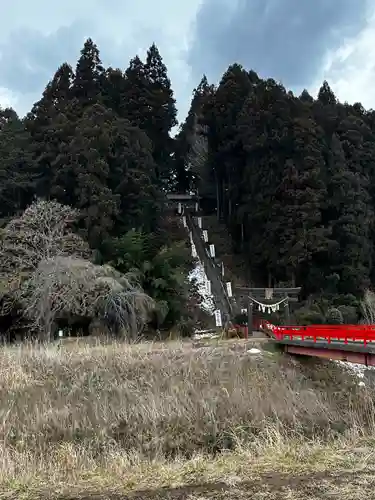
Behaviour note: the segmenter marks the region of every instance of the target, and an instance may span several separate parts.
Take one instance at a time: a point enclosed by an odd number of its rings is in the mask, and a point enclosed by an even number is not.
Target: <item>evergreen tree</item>
[[[81,211],[82,217],[81,221],[87,235],[90,246],[98,248],[113,228],[114,221],[119,209],[119,196],[115,195],[108,186],[110,173],[108,163],[105,155],[110,149],[112,141],[111,117],[110,112],[99,104],[95,104],[85,110],[81,118],[76,121],[72,135],[66,137],[66,142],[62,143],[59,153],[53,165],[55,174],[53,181],[53,197],[62,203],[71,205]],[[68,119],[60,124],[62,131],[70,126]]]
[[[369,285],[370,261],[369,235],[371,226],[371,209],[369,203],[369,195],[366,188],[367,184],[364,177],[358,172],[353,172],[349,167],[342,143],[336,133],[332,138],[329,168],[330,176],[328,183],[329,216],[332,229],[332,236],[335,242],[335,246],[331,258],[331,272],[336,272],[340,277],[337,291],[343,293],[352,293],[357,294]]]
[[[114,69],[110,67],[105,72],[105,77],[103,81],[102,102],[106,107],[111,108],[115,112],[121,117],[126,117],[125,106],[123,101],[125,89],[125,77],[123,73],[120,69]]]
[[[0,111],[0,217],[2,225],[11,216],[17,214],[26,208],[32,201],[35,190],[36,172],[35,164],[32,153],[30,136],[21,120],[18,117],[14,110],[8,108]]]
[[[47,85],[40,100],[34,104],[31,111],[26,118],[26,127],[30,134],[32,142],[32,151],[37,165],[38,173],[38,178],[36,186],[36,195],[49,199],[51,192],[51,182],[53,175],[51,164],[55,159],[59,149],[60,141],[64,138],[56,133],[55,125],[57,120],[64,114],[72,96],[71,89],[74,76],[72,69],[68,64],[64,63],[57,70],[53,78]]]
[[[337,104],[337,100],[327,81],[324,81],[318,93],[318,101],[322,103],[324,106],[331,105],[335,105]]]
[[[277,238],[273,240],[274,247],[278,249],[277,260],[273,263],[279,275],[286,271],[286,277],[295,287],[296,281],[300,282],[301,278],[308,284],[309,278],[309,271],[314,264],[314,259],[322,253],[327,254],[329,246],[327,239],[330,232],[323,226],[322,213],[323,203],[326,199],[326,187],[322,179],[322,173],[325,167],[322,151],[322,144],[320,140],[320,132],[313,120],[307,116],[302,116],[298,119],[293,120],[290,129],[292,144],[292,158],[286,161],[280,184],[276,191],[276,203],[272,204],[273,217],[267,233]]]
[[[207,189],[210,185],[210,177],[206,177],[209,172],[207,163],[208,157],[208,149],[207,140],[204,123],[207,106],[214,96],[215,90],[214,86],[209,84],[205,75],[204,75],[198,86],[193,92],[193,96],[187,118],[180,128],[180,130],[175,139],[175,169],[177,190],[183,192],[198,186],[201,195],[205,196],[211,193],[211,189]],[[213,194],[215,197],[215,190]]]
[[[147,85],[145,74],[145,68],[143,63],[137,55],[130,61],[129,66],[126,70],[124,76],[125,76],[124,89],[122,100],[124,108],[124,117],[128,119],[132,124],[147,132],[148,120],[150,110],[148,106]]]
[[[280,281],[303,286],[304,297],[320,295],[336,307],[344,297],[359,297],[367,287],[375,285],[375,113],[358,104],[341,104],[327,82],[323,83],[315,100],[305,89],[298,98],[273,79],[265,79],[237,64],[230,65],[223,75],[217,88],[209,84],[205,75],[194,91],[189,112],[175,139],[170,138],[176,123],[176,106],[167,69],[155,44],[150,47],[145,62],[134,56],[126,70],[102,67],[98,47],[88,38],[81,52],[75,71],[66,63],[61,65],[26,118],[21,121],[13,110],[0,110],[0,219],[2,223],[14,214],[23,210],[35,197],[52,198],[81,211],[80,230],[85,233],[92,248],[98,250],[104,263],[110,258],[123,271],[131,269],[128,256],[141,274],[144,286],[159,304],[158,315],[168,302],[168,321],[179,317],[186,290],[181,277],[183,258],[173,244],[172,231],[164,210],[164,189],[180,191],[196,190],[205,198],[207,211],[217,210],[217,215],[233,238],[235,249],[248,264],[254,286],[272,285]]]
[[[176,117],[177,113],[172,90],[166,67],[155,44],[153,44],[148,51],[145,65],[137,57],[133,59],[125,73],[126,80],[124,97],[126,113],[126,117],[134,124],[144,130],[152,142],[154,160],[157,168],[156,172],[158,180],[167,185],[172,173],[172,165],[173,141],[170,136],[170,131],[177,123]]]
[[[157,166],[157,175],[165,184],[169,183],[172,167],[171,155],[173,151],[173,142],[170,136],[170,131],[177,123],[177,112],[170,81],[167,74],[167,69],[155,44],[152,44],[148,51],[145,66],[145,75],[149,97],[150,114],[146,132],[153,144],[153,154],[154,160]]]
[[[291,121],[291,99],[287,96],[284,88],[273,81],[258,82],[258,84],[245,102],[238,120],[238,131],[240,143],[244,153],[243,172],[242,177],[238,183],[239,194],[236,209],[236,221],[240,225],[236,240],[245,251],[251,261],[252,274],[256,280],[268,283],[271,287],[272,273],[276,272],[274,264],[277,260],[278,245],[274,241],[272,233],[266,232],[272,221],[272,207],[275,202],[275,193],[281,181],[285,163],[291,156],[292,151],[290,135]]]
[[[153,228],[158,209],[158,196],[155,184],[155,167],[152,157],[149,139],[137,128],[133,126],[126,120],[120,118],[111,110],[100,104],[96,104],[86,109],[83,115],[75,124],[74,131],[68,134],[72,123],[66,118],[60,122],[61,133],[66,133],[66,141],[61,144],[60,151],[53,166],[55,174],[52,194],[59,202],[71,205],[81,210],[83,224],[87,232],[90,245],[98,248],[114,232],[123,232],[133,227],[144,227],[149,231]]]
[[[253,88],[247,72],[239,64],[233,64],[224,74],[215,95],[211,114],[208,118],[208,135],[209,147],[213,154],[211,156],[212,167],[215,174],[215,181],[217,192],[217,211],[219,217],[231,218],[233,211],[233,206],[238,203],[239,196],[238,189],[240,185],[241,173],[244,159],[242,149],[238,137],[237,120],[245,102]]]
[[[72,91],[72,95],[79,101],[82,108],[93,104],[99,101],[102,93],[105,79],[105,72],[101,61],[98,47],[94,43],[91,38],[88,38],[85,43],[83,48],[81,51],[81,55],[77,63]]]

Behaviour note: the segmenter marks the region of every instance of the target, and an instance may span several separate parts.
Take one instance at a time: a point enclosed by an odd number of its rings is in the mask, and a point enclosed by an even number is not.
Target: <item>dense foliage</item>
[[[147,308],[153,306],[147,322],[157,328],[180,324],[189,319],[191,311],[186,305],[196,304],[197,298],[187,278],[192,262],[186,242],[186,234],[175,228],[165,209],[164,196],[173,176],[173,140],[169,132],[177,124],[175,102],[166,68],[156,46],[150,46],[145,63],[135,56],[125,71],[103,67],[97,45],[89,38],[84,45],[75,69],[65,62],[59,67],[40,98],[23,120],[11,109],[0,110],[0,221],[4,229],[2,237],[3,250],[1,283],[0,324],[2,330],[21,316],[30,320],[49,336],[56,327],[56,322],[91,322],[100,308],[107,321],[112,316],[113,330],[134,330],[134,315],[137,310],[143,323]],[[60,222],[48,218],[51,211],[62,210],[62,218],[67,207],[74,210],[74,229],[78,239],[90,247],[90,255],[82,259],[73,245],[70,252],[52,252],[49,247],[39,249],[32,261],[28,241],[45,235],[44,221],[48,220],[48,239],[61,229]],[[18,225],[23,228],[31,213],[39,213],[27,231],[18,232]],[[108,297],[113,296],[111,304],[101,298],[106,285]],[[48,311],[36,311],[37,303],[48,304]],[[54,300],[61,294],[59,311]],[[29,292],[25,303],[23,289]],[[13,246],[19,252],[12,256]],[[128,281],[131,274],[136,284]]]
[[[217,88],[209,86],[205,77],[194,94],[189,115],[178,137],[179,163],[184,159],[189,175],[181,176],[181,187],[195,187],[211,199],[210,207],[217,210],[218,218],[226,224],[234,241],[234,251],[240,252],[249,265],[254,286],[282,284],[302,286],[304,299],[317,297],[349,307],[375,282],[374,250],[375,246],[374,221],[375,195],[375,112],[366,110],[358,103],[351,105],[339,102],[326,81],[322,86],[315,100],[305,90],[298,98],[273,79],[264,80],[235,63],[224,74]]]
[[[375,247],[375,112],[357,104],[340,103],[325,81],[315,100],[306,90],[298,97],[270,78],[266,80],[236,64],[231,65],[224,74],[218,86],[210,85],[205,76],[194,91],[190,111],[173,140],[170,133],[177,123],[175,102],[166,67],[156,46],[151,45],[145,61],[135,56],[125,71],[103,67],[97,45],[90,38],[85,43],[75,69],[65,62],[60,66],[38,101],[23,120],[11,109],[0,110],[0,220],[7,228],[35,199],[50,200],[71,207],[79,214],[75,229],[92,251],[91,265],[111,265],[122,275],[131,272],[155,305],[151,319],[155,328],[186,322],[197,301],[185,278],[192,263],[180,232],[166,213],[164,198],[166,190],[180,191],[197,190],[204,198],[202,205],[204,212],[217,212],[217,217],[226,224],[234,242],[234,252],[240,253],[248,264],[254,286],[285,284],[302,286],[305,308],[301,314],[330,318],[337,322],[354,317],[358,299],[375,281],[374,251]]]

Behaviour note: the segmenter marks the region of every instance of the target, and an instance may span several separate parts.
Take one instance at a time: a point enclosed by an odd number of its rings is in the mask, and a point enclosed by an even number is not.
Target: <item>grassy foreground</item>
[[[361,387],[334,364],[300,362],[274,352],[252,353],[238,342],[223,342],[196,349],[191,343],[79,345],[6,347],[0,350],[0,498],[15,499],[105,499],[230,499],[329,498],[336,495],[342,499],[375,498],[374,452],[375,432],[375,401],[373,389]]]

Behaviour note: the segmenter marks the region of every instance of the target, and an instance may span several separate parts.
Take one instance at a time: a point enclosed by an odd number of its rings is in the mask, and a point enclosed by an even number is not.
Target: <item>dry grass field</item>
[[[301,362],[270,350],[255,354],[242,342],[221,342],[197,348],[188,342],[159,344],[80,343],[72,341],[62,345],[5,347],[0,350],[0,498],[13,499],[165,499],[297,499],[338,498],[346,500],[375,498],[374,454],[375,422],[374,393],[371,387],[361,387],[338,366],[329,363]]]

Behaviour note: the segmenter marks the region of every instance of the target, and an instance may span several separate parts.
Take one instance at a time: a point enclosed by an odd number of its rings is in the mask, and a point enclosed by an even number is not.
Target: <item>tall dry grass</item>
[[[355,436],[372,436],[374,429],[374,396],[371,389],[360,387],[334,365],[301,363],[272,352],[255,356],[244,350],[231,350],[225,345],[195,349],[188,343],[130,345],[113,343],[107,345],[44,347],[29,345],[2,348],[0,352],[0,488],[13,488],[36,481],[40,484],[55,477],[62,481],[85,480],[105,471],[109,478],[114,470],[123,470],[136,464],[166,463],[179,457],[192,460],[195,454],[211,455],[215,461],[222,450],[246,449],[259,456],[279,443],[330,443],[339,438],[341,443]]]

